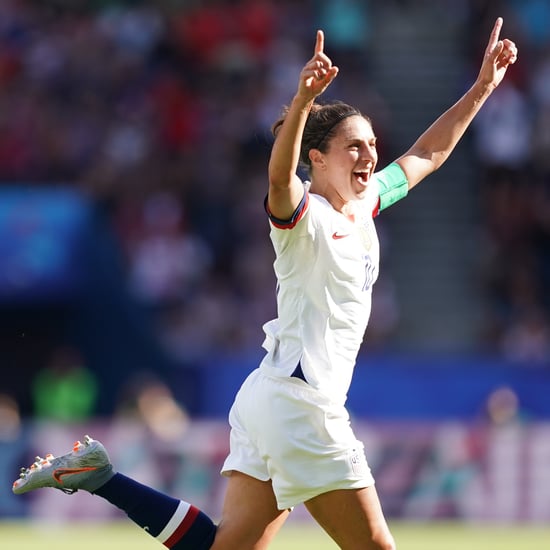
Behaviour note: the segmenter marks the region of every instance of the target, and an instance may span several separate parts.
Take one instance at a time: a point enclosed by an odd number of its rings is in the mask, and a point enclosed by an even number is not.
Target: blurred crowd
[[[481,54],[483,31],[489,27],[495,13],[504,15],[507,36],[511,36],[520,48],[519,60],[479,114],[474,125],[474,151],[480,166],[481,216],[485,234],[483,276],[488,306],[486,322],[485,344],[512,360],[531,365],[548,366],[550,359],[550,233],[550,27],[545,23],[550,17],[550,2],[536,0],[504,0],[500,1],[471,1],[470,24],[480,39],[479,48],[472,50],[474,64]]]
[[[262,324],[274,314],[272,252],[267,243],[268,227],[262,207],[271,139],[270,127],[295,89],[299,70],[311,54],[313,32],[318,26],[330,32],[330,55],[347,67],[346,82],[353,81],[352,69],[369,76],[368,45],[377,14],[386,7],[410,9],[413,2],[362,0],[213,0],[165,1],[3,0],[0,4],[0,181],[53,185],[70,183],[82,189],[108,215],[124,253],[131,288],[137,297],[155,316],[159,336],[170,355],[184,362],[200,359],[213,347],[231,350],[260,345]],[[465,54],[473,72],[478,68],[488,29],[497,14],[505,17],[507,33],[519,44],[519,62],[480,115],[473,132],[475,157],[479,163],[487,250],[483,274],[487,297],[487,333],[479,340],[510,355],[544,359],[549,354],[550,268],[550,33],[550,4],[538,0],[453,1],[453,13],[461,13],[466,41]],[[389,336],[396,322],[395,305],[384,295],[374,311]]]

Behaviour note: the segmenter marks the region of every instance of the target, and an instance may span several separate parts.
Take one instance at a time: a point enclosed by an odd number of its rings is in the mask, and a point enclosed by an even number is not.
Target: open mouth
[[[368,171],[356,171],[353,173],[356,179],[361,185],[366,186],[370,177],[370,172]]]

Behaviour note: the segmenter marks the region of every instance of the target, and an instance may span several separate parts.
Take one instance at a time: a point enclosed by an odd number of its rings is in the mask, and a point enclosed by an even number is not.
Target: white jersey
[[[357,356],[368,322],[371,309],[372,287],[378,276],[379,266],[379,243],[373,219],[379,208],[381,191],[386,191],[383,172],[374,175],[368,185],[366,198],[358,202],[353,221],[334,209],[325,198],[309,192],[307,184],[302,202],[291,221],[280,224],[270,217],[271,238],[276,254],[274,268],[278,282],[277,295],[278,317],[263,326],[266,336],[263,346],[267,352],[260,366],[278,376],[291,376],[299,364],[306,382],[336,403],[345,403]],[[405,192],[384,206],[402,197]],[[404,175],[400,171],[402,188]]]

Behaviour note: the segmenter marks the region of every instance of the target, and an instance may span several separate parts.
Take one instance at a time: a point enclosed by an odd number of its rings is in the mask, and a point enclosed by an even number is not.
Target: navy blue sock
[[[175,550],[206,550],[210,548],[215,538],[216,527],[210,518],[192,505],[159,492],[117,472],[107,483],[94,492],[127,513],[129,518],[147,531],[168,548]]]

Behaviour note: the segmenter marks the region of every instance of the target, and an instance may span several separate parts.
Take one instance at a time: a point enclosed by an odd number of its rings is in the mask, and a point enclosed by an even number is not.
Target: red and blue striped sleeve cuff
[[[281,229],[293,229],[303,216],[307,210],[309,203],[309,193],[306,191],[304,191],[304,195],[295,211],[290,219],[286,220],[282,220],[273,216],[269,210],[267,196],[264,202],[264,206],[270,220],[274,227]]]

